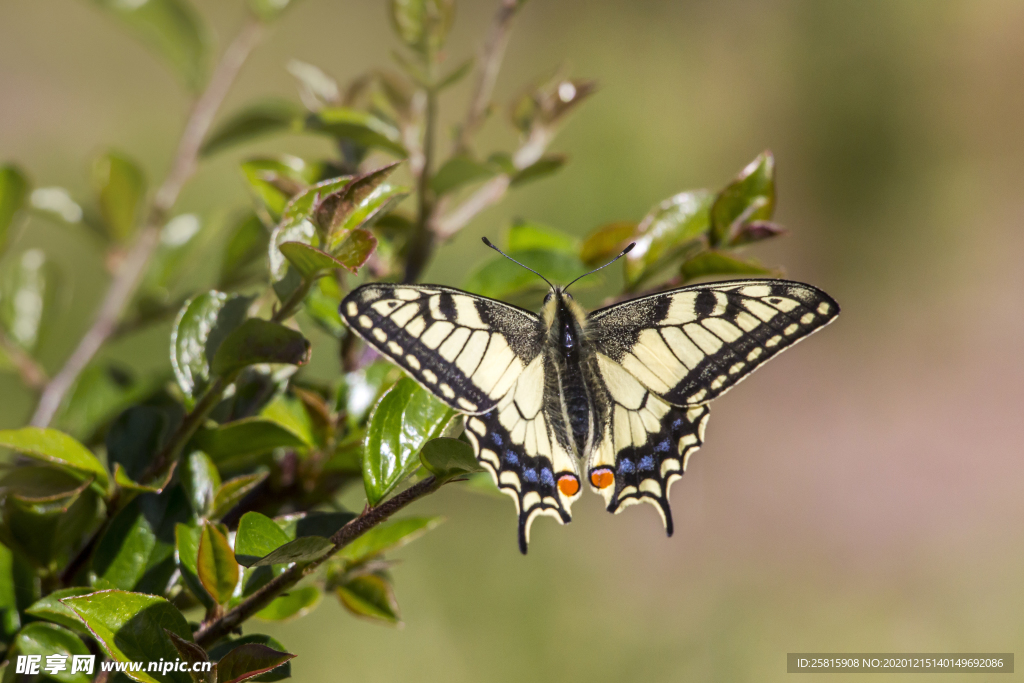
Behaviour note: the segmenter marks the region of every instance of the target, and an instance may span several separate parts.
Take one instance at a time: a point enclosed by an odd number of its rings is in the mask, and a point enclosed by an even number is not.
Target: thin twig
[[[501,174],[486,182],[471,195],[448,214],[434,220],[434,230],[439,240],[447,240],[460,230],[478,214],[484,210],[500,201],[507,191],[511,180],[507,174]]]
[[[324,556],[306,564],[296,563],[221,616],[203,624],[194,634],[195,642],[204,647],[208,647],[237,628],[240,624],[272,602],[275,598],[298,583],[344,547],[369,530],[414,501],[437,490],[441,483],[431,476],[417,483],[376,507],[368,509],[337,531],[331,538],[333,546]]]
[[[147,219],[135,242],[121,264],[108,289],[95,320],[65,364],[44,388],[31,422],[33,426],[46,426],[50,423],[69,389],[114,330],[126,307],[134,295],[159,241],[160,230],[185,183],[194,172],[202,143],[222,102],[248,56],[262,35],[262,25],[255,18],[249,19],[223,54],[205,90],[195,104],[186,124],[168,175],[155,194]]]
[[[511,22],[521,4],[521,0],[501,0],[489,35],[483,48],[473,92],[465,119],[459,131],[456,146],[457,151],[464,152],[468,150],[470,140],[484,122],[507,45]]]
[[[46,371],[31,355],[27,353],[0,329],[0,347],[14,365],[18,372],[24,385],[32,389],[41,389],[45,386],[48,379]]]

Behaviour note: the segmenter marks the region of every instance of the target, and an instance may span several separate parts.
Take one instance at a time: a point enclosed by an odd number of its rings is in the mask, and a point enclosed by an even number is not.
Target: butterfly
[[[670,537],[674,531],[668,491],[703,442],[709,414],[708,405],[772,357],[836,319],[840,308],[830,296],[810,285],[778,279],[751,279],[699,284],[643,296],[586,313],[565,288],[552,285],[539,314],[499,301],[445,286],[372,283],[359,286],[342,300],[339,312],[350,329],[444,403],[465,414],[466,433],[480,464],[492,474],[496,485],[516,501],[519,549],[526,554],[532,522],[539,515],[550,515],[563,524],[571,521],[570,506],[582,493],[584,479],[614,513],[641,501],[655,506]],[[485,244],[513,260],[484,238]],[[633,244],[606,265],[625,255]]]

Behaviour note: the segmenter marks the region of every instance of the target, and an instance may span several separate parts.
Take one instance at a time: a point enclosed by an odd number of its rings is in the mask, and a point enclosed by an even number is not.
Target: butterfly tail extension
[[[549,436],[543,425],[531,424],[520,430],[521,420],[510,429],[503,422],[500,408],[485,414],[468,418],[466,433],[482,466],[490,472],[499,489],[514,499],[518,515],[518,538],[520,551],[526,555],[531,525],[538,515],[550,515],[563,524],[571,521],[570,506],[581,494],[578,475],[569,457]],[[548,443],[524,450],[522,440],[528,434],[535,442],[549,439]],[[526,455],[523,450],[537,454],[533,456]]]
[[[616,514],[633,504],[645,502],[655,507],[661,516],[668,536],[673,534],[674,526],[669,499],[671,485],[684,474],[690,456],[699,449],[703,442],[709,411],[707,405],[690,408],[666,408],[659,421],[657,428],[647,432],[644,442],[631,434],[628,444],[616,450],[614,429],[629,428],[629,416],[610,421],[609,433],[603,442],[602,449],[592,461],[589,473],[591,486],[604,497],[607,511]],[[650,399],[661,405],[666,405],[656,399]]]

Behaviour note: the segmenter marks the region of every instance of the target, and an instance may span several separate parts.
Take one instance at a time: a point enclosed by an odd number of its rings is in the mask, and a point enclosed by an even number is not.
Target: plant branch
[[[456,148],[458,152],[464,152],[468,150],[470,140],[484,122],[507,45],[511,23],[522,2],[518,0],[500,0],[500,4],[492,25],[491,31],[483,48],[473,92],[464,122],[459,130]]]
[[[236,606],[214,619],[201,625],[194,635],[195,642],[204,647],[208,647],[230,633],[251,616],[268,605],[272,600],[298,583],[344,547],[409,504],[437,490],[442,483],[431,476],[417,483],[376,507],[368,509],[337,531],[331,538],[333,546],[324,556],[305,564],[296,563],[252,594]]]
[[[404,282],[415,282],[420,276],[431,258],[434,242],[432,224],[434,209],[434,199],[430,184],[432,175],[437,115],[437,95],[432,85],[426,89],[426,106],[424,118],[424,135],[422,147],[422,165],[416,178],[418,204],[413,236],[408,247],[408,252]],[[432,57],[428,57],[428,76],[432,78],[433,70]]]
[[[159,243],[160,230],[186,182],[194,172],[202,143],[222,102],[248,56],[262,35],[262,27],[258,20],[250,18],[223,54],[206,88],[194,105],[183,132],[168,175],[156,192],[143,228],[118,269],[107,291],[95,320],[60,370],[44,388],[31,422],[33,426],[45,427],[50,423],[72,385],[114,330],[126,307],[136,292],[149,261]]]
[[[8,337],[4,332],[0,329],[0,348],[6,354],[17,370],[24,385],[32,389],[42,389],[46,384],[48,378],[45,369],[29,354]]]

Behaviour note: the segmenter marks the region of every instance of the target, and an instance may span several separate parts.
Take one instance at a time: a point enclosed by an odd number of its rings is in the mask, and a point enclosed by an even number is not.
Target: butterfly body
[[[684,472],[689,457],[703,444],[709,404],[771,357],[835,319],[840,309],[830,297],[809,285],[781,280],[746,280],[692,286],[631,300],[587,314],[564,289],[552,286],[539,315],[505,303],[442,286],[377,283],[359,287],[343,299],[340,313],[351,329],[442,401],[466,414],[466,433],[482,466],[491,472],[498,487],[514,498],[519,516],[519,546],[525,554],[532,520],[544,514],[569,523],[571,504],[582,494],[583,480],[603,498],[612,513],[642,501],[656,507],[670,536],[673,528],[668,489]]]

